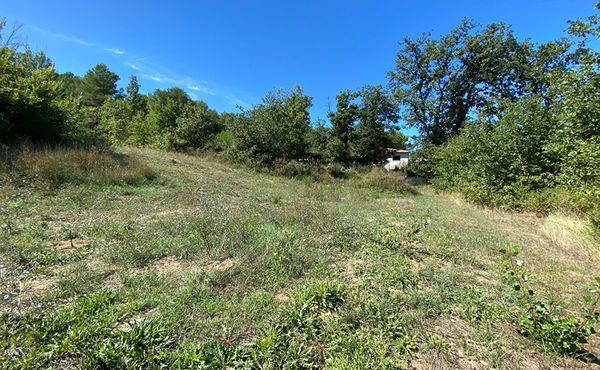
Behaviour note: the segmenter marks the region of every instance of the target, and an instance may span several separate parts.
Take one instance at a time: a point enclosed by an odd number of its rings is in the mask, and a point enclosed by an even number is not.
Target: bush
[[[5,165],[7,169],[5,175],[22,184],[31,184],[51,188],[55,188],[64,184],[92,184],[105,185],[109,184],[122,185],[140,185],[157,178],[157,173],[146,164],[123,155],[97,149],[82,149],[57,147],[38,150],[26,148],[10,156]]]
[[[294,160],[289,161],[284,164],[275,164],[275,172],[280,175],[292,178],[297,178],[309,176],[317,172],[308,163],[301,162]]]
[[[374,167],[367,174],[350,180],[350,183],[358,187],[367,188],[382,191],[387,191],[404,194],[406,193],[413,194],[418,194],[417,191],[406,183],[406,179],[400,172],[389,172],[379,167]]]
[[[307,135],[310,130],[310,122],[309,109],[312,104],[312,99],[304,94],[301,88],[297,86],[289,92],[278,90],[263,99],[263,103],[256,106],[250,111],[239,115],[237,121],[231,126],[235,139],[235,148],[230,152],[235,160],[249,160],[265,164],[272,164],[275,160],[303,159],[307,157],[308,145]]]
[[[326,168],[326,172],[332,177],[338,179],[345,179],[349,177],[348,173],[341,164],[337,163],[329,164]]]
[[[206,104],[201,102],[197,102],[193,105],[186,107],[181,116],[177,117],[176,122],[175,140],[174,145],[181,148],[188,148],[203,149],[222,129],[218,121],[218,114],[214,111],[208,108]]]

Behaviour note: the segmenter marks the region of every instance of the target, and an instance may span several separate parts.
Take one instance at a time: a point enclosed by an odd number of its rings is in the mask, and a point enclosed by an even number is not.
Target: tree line
[[[600,34],[598,14],[569,23],[565,38],[543,43],[518,38],[509,25],[498,23],[481,26],[467,19],[447,34],[437,37],[427,34],[400,42],[394,69],[388,72],[386,86],[367,86],[356,91],[346,90],[338,93],[334,110],[327,115],[328,122],[312,122],[309,113],[313,100],[299,87],[271,92],[252,108],[233,113],[218,113],[200,101],[194,101],[182,88],[174,87],[142,95],[137,77],[132,76],[124,90],[116,88],[120,77],[103,64],[98,64],[81,77],[68,73],[59,74],[45,54],[14,43],[0,31],[0,140],[10,144],[21,140],[70,143],[84,145],[104,143],[146,146],[177,150],[193,149],[222,151],[232,158],[266,166],[294,161],[350,166],[378,163],[385,158],[388,148],[405,148],[407,139],[398,129],[400,124],[418,129],[408,173],[425,177],[437,187],[464,192],[469,199],[483,204],[522,209],[547,210],[554,206],[549,199],[563,199],[579,210],[589,211],[600,208],[600,134],[599,53],[592,46]]]
[[[298,85],[287,91],[279,89],[269,93],[261,102],[250,109],[232,113],[218,113],[202,101],[195,101],[181,88],[158,89],[149,94],[141,94],[138,78],[132,75],[125,89],[116,88],[120,77],[104,64],[95,65],[81,77],[69,72],[57,73],[51,60],[42,52],[34,52],[26,47],[4,41],[0,54],[2,89],[0,93],[0,130],[2,141],[8,143],[24,141],[86,145],[114,144],[147,146],[172,150],[207,149],[225,152],[233,158],[266,165],[276,162],[295,160],[352,164],[365,164],[380,161],[388,147],[404,147],[407,138],[397,130],[397,109],[390,95],[380,86],[370,86],[357,91],[342,92],[338,97],[338,106],[342,110],[328,114],[333,124],[330,128],[322,122],[312,122],[309,113],[313,101]]]

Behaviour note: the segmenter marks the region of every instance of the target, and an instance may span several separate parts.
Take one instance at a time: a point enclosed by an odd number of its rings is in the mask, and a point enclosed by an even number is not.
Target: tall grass
[[[141,185],[157,178],[157,173],[145,163],[137,159],[103,149],[56,147],[23,147],[18,150],[4,152],[0,167],[0,171],[5,179],[21,184],[40,186],[50,188],[55,188],[65,184],[127,185]]]
[[[382,168],[378,167],[373,167],[368,173],[359,176],[353,177],[348,180],[352,186],[382,191],[386,191],[404,194],[418,194],[418,191],[413,187],[407,184],[406,177],[403,173],[396,171],[389,172]]]

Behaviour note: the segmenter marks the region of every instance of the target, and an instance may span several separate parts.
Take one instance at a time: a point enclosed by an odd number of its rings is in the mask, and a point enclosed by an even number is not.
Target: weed
[[[520,251],[520,247],[516,245],[504,251],[503,266],[507,280],[511,284],[514,291],[518,293],[516,302],[521,310],[519,321],[519,326],[521,334],[532,337],[540,343],[548,351],[570,354],[576,354],[579,350],[578,344],[587,343],[587,338],[595,332],[594,325],[600,321],[600,312],[597,307],[600,299],[600,277],[595,278],[595,285],[589,287],[590,295],[584,296],[585,307],[581,310],[581,318],[571,314],[565,315],[561,306],[550,300],[546,301],[539,299],[530,284],[530,273],[524,266],[524,262],[516,258]]]

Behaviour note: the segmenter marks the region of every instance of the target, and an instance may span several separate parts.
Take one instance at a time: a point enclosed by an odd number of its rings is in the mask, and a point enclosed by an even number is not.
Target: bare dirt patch
[[[284,303],[289,302],[290,298],[284,290],[280,290],[275,294],[275,298],[277,302]]]
[[[160,259],[151,265],[160,274],[165,274],[182,272],[187,273],[201,272],[224,271],[229,270],[237,264],[237,260],[233,258],[229,258],[222,260],[215,260],[202,263],[196,263],[179,259],[174,256],[168,256]]]
[[[106,288],[113,289],[120,289],[124,287],[124,285],[120,278],[115,274],[111,273],[104,279],[103,284]]]
[[[84,239],[74,239],[70,240],[67,240],[61,241],[53,245],[52,247],[55,251],[64,252],[69,252],[74,251],[78,249],[83,248],[89,245],[88,241]]]
[[[348,286],[353,287],[360,285],[360,278],[358,275],[358,271],[361,266],[365,266],[366,262],[362,259],[353,257],[343,262],[343,271],[341,272],[341,276],[350,282]]]
[[[53,276],[40,276],[33,279],[25,281],[22,283],[18,297],[21,300],[29,300],[40,297],[48,293],[57,287],[57,279]]]
[[[236,260],[232,258],[227,258],[227,259],[220,261],[213,261],[209,264],[204,266],[208,271],[225,271],[235,266],[236,264]]]
[[[152,267],[157,270],[158,274],[164,274],[181,270],[184,264],[182,260],[177,258],[173,256],[168,256],[160,259],[153,263]]]

